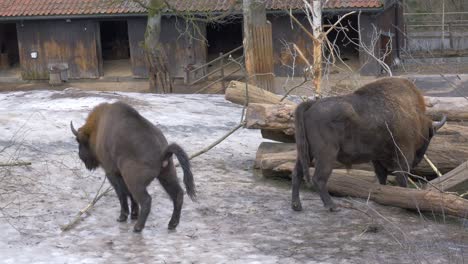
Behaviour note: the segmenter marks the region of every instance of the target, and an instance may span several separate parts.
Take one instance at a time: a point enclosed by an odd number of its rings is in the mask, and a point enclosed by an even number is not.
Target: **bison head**
[[[83,134],[80,128],[77,132],[72,123],[70,123],[72,133],[74,134],[79,145],[79,155],[80,159],[84,162],[85,165],[88,170],[92,170],[96,169],[99,165],[98,159],[97,158],[90,146],[90,141],[89,136],[84,133]]]
[[[415,155],[412,166],[413,168],[416,167],[423,158],[428,148],[430,141],[437,131],[438,130],[445,124],[447,119],[445,115],[444,115],[441,120],[442,121],[427,122],[430,123],[429,132],[427,139],[425,139],[423,143],[416,152]]]

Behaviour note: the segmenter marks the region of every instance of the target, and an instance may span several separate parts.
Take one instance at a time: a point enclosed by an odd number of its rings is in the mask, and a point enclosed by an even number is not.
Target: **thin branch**
[[[14,162],[10,163],[0,163],[0,167],[4,167],[19,166],[27,166],[33,164],[30,162]]]

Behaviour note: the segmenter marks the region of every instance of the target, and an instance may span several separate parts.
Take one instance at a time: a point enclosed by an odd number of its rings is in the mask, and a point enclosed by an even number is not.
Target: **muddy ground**
[[[91,211],[71,231],[63,232],[59,228],[73,219],[93,198],[103,179],[103,171],[88,172],[78,159],[76,143],[69,129],[70,119],[77,126],[81,125],[91,108],[101,102],[122,100],[134,106],[146,117],[161,127],[170,141],[178,142],[191,155],[226,133],[239,122],[242,109],[228,102],[218,95],[162,95],[129,93],[95,92],[68,89],[64,91],[33,91],[0,93],[0,162],[30,161],[33,165],[20,167],[0,167],[0,263],[463,263],[468,262],[468,223],[460,219],[418,213],[350,198],[333,198],[339,203],[347,206],[335,214],[325,211],[317,194],[307,188],[302,191],[304,212],[295,212],[290,209],[290,182],[286,179],[266,179],[253,169],[255,152],[262,139],[259,132],[254,130],[240,130],[209,152],[191,161],[199,196],[198,203],[191,202],[186,195],[180,224],[176,231],[168,231],[167,226],[172,210],[172,204],[158,183],[154,182],[149,188],[153,198],[152,210],[142,234],[132,233],[134,222],[118,223],[119,203],[113,192],[103,197]]]

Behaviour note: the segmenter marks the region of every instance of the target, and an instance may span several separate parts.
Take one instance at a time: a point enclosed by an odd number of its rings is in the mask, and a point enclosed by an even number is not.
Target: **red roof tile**
[[[114,0],[0,0],[0,17],[30,16],[83,15],[114,14],[134,14],[145,13],[145,9],[131,0],[121,0],[121,2]],[[234,0],[168,0],[176,11],[203,12],[216,11],[224,11],[229,9],[230,3]],[[329,0],[326,4],[325,8],[329,9],[352,8],[378,8],[383,6],[382,0]],[[266,0],[268,10],[293,9],[298,9],[303,8],[303,0]]]

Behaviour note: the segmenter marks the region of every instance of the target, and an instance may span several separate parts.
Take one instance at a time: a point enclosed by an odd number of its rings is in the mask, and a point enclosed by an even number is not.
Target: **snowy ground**
[[[241,108],[225,101],[220,95],[176,95],[164,96],[151,94],[92,92],[69,89],[64,91],[36,91],[0,93],[0,162],[32,161],[31,167],[0,167],[0,262],[5,263],[461,263],[468,262],[468,224],[460,220],[419,214],[396,208],[382,206],[357,199],[335,198],[338,203],[350,203],[359,210],[344,208],[336,213],[325,212],[317,194],[308,190],[302,192],[304,211],[299,213],[290,210],[290,181],[282,179],[265,179],[252,169],[256,150],[262,140],[259,131],[240,130],[209,152],[191,161],[200,202],[194,204],[186,197],[180,224],[175,232],[168,232],[167,226],[172,210],[171,202],[157,182],[150,186],[153,202],[152,210],[142,234],[132,233],[133,222],[118,223],[119,203],[113,192],[100,200],[94,209],[74,229],[61,233],[60,226],[70,221],[93,197],[103,178],[103,171],[87,172],[77,156],[77,145],[69,129],[70,120],[80,127],[91,108],[101,102],[122,100],[134,106],[146,117],[161,127],[169,140],[180,143],[189,154],[198,151],[234,127],[240,119]]]

